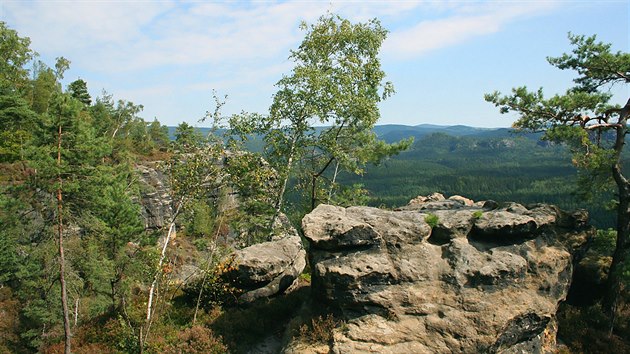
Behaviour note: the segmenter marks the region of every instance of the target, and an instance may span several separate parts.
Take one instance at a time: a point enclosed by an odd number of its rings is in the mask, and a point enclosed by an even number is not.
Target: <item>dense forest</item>
[[[1,69],[0,74],[0,166],[0,352],[70,352],[70,343],[74,352],[179,352],[176,346],[184,338],[189,338],[205,351],[224,352],[226,347],[206,326],[181,330],[199,307],[191,295],[178,303],[186,312],[185,318],[174,318],[169,303],[174,281],[170,270],[183,255],[155,246],[159,243],[167,245],[176,225],[188,231],[178,233],[187,256],[208,260],[199,266],[214,272],[215,260],[223,254],[215,241],[225,227],[216,223],[214,181],[203,180],[212,173],[218,154],[185,122],[178,127],[173,142],[168,138],[168,129],[157,121],[148,122],[139,117],[143,107],[107,93],[92,99],[85,80],[77,79],[64,87],[61,82],[71,62],[60,57],[52,67],[39,60],[28,40],[0,22]],[[149,225],[141,203],[143,197],[157,190],[142,178],[141,169],[160,175],[169,188],[163,196],[168,213],[157,224]],[[231,215],[230,222],[242,222],[238,215]]]
[[[141,118],[143,106],[106,93],[92,98],[85,79],[63,80],[71,62],[60,56],[54,64],[42,62],[28,40],[0,21],[0,331],[0,352],[207,353],[242,352],[269,333],[282,329],[309,295],[304,291],[243,308],[235,302],[239,290],[223,274],[233,266],[226,256],[234,249],[273,239],[283,214],[299,228],[299,219],[322,203],[345,205],[367,204],[385,208],[402,206],[415,196],[438,192],[481,200],[554,203],[566,209],[589,208],[593,224],[605,230],[615,225],[610,178],[590,189],[580,188],[584,175],[572,166],[572,145],[551,139],[541,143],[540,134],[514,135],[506,130],[483,130],[466,127],[405,127],[377,126],[379,102],[393,94],[393,85],[386,81],[377,54],[387,33],[377,20],[355,24],[329,13],[313,25],[303,25],[305,41],[288,57],[296,66],[276,84],[278,90],[267,115],[244,113],[226,117],[220,113],[225,101],[215,94],[213,106],[198,124],[213,126],[202,131],[186,123],[172,128]],[[568,309],[560,316],[565,335],[576,350],[584,350],[583,338],[596,339],[601,346],[605,326],[609,324],[599,305],[590,302],[586,308]],[[616,232],[600,231],[593,263],[610,264]],[[616,328],[628,328],[628,308],[621,298]],[[314,321],[310,327],[294,323],[296,335],[305,335],[317,325]],[[574,337],[566,330],[589,326]],[[308,273],[300,280],[307,285]]]
[[[359,177],[343,176],[344,182],[361,184],[369,193],[368,204],[373,206],[398,207],[406,204],[411,196],[426,195],[437,191],[447,195],[462,195],[475,200],[494,200],[500,202],[515,201],[523,204],[536,203],[548,203],[555,204],[567,210],[582,208],[589,210],[591,223],[601,229],[614,228],[614,217],[610,210],[611,193],[602,193],[589,200],[584,198],[577,186],[577,171],[571,163],[570,151],[566,146],[541,142],[539,134],[519,134],[507,129],[487,130],[470,130],[464,135],[456,135],[445,127],[442,131],[419,135],[410,149],[384,161],[379,165],[368,166],[364,175]],[[414,132],[411,128],[412,132],[397,129],[394,133],[396,137],[404,137]]]
[[[363,165],[391,155],[409,146],[410,140],[387,145],[371,131],[379,116],[376,104],[393,92],[390,84],[384,82],[377,53],[386,32],[377,21],[355,25],[332,14],[321,18],[318,24],[303,28],[307,33],[302,46],[289,57],[296,65],[291,75],[278,81],[279,90],[268,115],[245,113],[224,118],[219,111],[225,102],[215,95],[214,107],[200,121],[214,127],[202,135],[186,122],[179,125],[170,140],[168,127],[141,119],[142,106],[104,92],[101,96],[92,99],[86,81],[79,78],[66,85],[62,84],[71,62],[60,56],[52,66],[40,60],[27,39],[1,22],[0,121],[2,125],[0,148],[0,275],[0,352],[215,352],[236,351],[262,334],[250,328],[268,331],[283,325],[298,307],[289,298],[270,316],[234,309],[235,289],[221,275],[232,266],[224,257],[232,250],[272,238],[282,211],[289,210],[298,217],[322,202],[334,202],[340,185],[326,178],[331,170],[360,172]],[[313,69],[312,59],[332,60],[319,44],[322,33],[337,35],[339,56],[326,68]],[[287,207],[284,197],[288,189],[299,190],[302,198],[298,208]],[[258,153],[246,150],[251,135],[263,136],[264,149]],[[360,47],[358,61],[354,42],[379,43]],[[312,125],[314,118],[329,126],[323,130]],[[195,271],[185,275],[185,262]],[[231,202],[238,195],[237,207]]]

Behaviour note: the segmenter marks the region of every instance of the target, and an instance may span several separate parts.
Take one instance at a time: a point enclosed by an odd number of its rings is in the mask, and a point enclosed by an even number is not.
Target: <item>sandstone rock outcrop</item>
[[[338,313],[346,322],[342,329],[336,329],[329,349],[334,353],[472,353],[482,352],[525,353],[548,352],[555,347],[556,324],[555,316],[559,303],[565,299],[571,281],[573,249],[580,246],[591,231],[585,224],[583,213],[569,214],[549,205],[522,206],[514,203],[499,207],[497,203],[474,204],[464,198],[448,199],[435,195],[424,200],[417,199],[401,211],[389,211],[367,207],[344,208],[321,204],[303,219],[304,234],[310,244],[309,256],[311,264],[313,297]]]
[[[141,183],[140,203],[142,206],[141,212],[145,225],[145,229],[150,230],[158,230],[168,225],[172,218],[172,201],[170,193],[170,187],[168,184],[167,177],[160,171],[152,166],[144,165],[136,165],[136,169]]]
[[[170,223],[173,215],[173,202],[168,177],[158,166],[159,162],[145,162],[134,166],[139,179],[140,185],[140,195],[139,202],[141,206],[141,215],[145,224],[145,229],[153,231],[162,229]],[[211,182],[207,182],[206,189],[207,187],[206,196],[211,204],[214,204],[219,212],[227,212],[239,208],[239,196],[237,191],[226,182],[222,182],[221,178],[226,178],[223,176],[210,178]],[[223,168],[227,160],[233,155],[226,151],[226,157],[215,161],[214,165],[220,169]],[[268,165],[264,160],[259,163],[266,167]]]
[[[231,256],[236,269],[224,275],[229,279],[233,280],[236,286],[245,292],[239,298],[239,302],[247,303],[263,297],[267,297],[284,292],[294,284],[306,266],[306,253],[300,237],[294,229],[284,237],[280,237],[268,242],[258,244],[235,251]]]

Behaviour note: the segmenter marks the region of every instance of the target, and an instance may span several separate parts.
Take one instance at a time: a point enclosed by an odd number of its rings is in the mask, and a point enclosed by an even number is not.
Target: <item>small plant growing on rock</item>
[[[425,222],[432,228],[436,227],[437,226],[439,222],[439,218],[437,215],[433,214],[429,214],[425,216]]]
[[[473,218],[476,219],[480,219],[482,217],[483,213],[483,211],[482,210],[478,210],[473,213]]]
[[[310,284],[311,282],[311,274],[309,273],[303,273],[299,275],[299,280],[305,283]]]
[[[320,316],[312,319],[310,324],[303,324],[299,329],[299,337],[306,342],[311,343],[328,343],[332,341],[333,337],[333,330],[339,323],[333,316],[332,314],[329,314],[324,317]]]

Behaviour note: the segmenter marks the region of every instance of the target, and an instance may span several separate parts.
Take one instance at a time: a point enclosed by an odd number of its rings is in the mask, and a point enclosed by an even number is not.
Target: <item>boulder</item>
[[[420,205],[430,202],[436,202],[443,201],[446,199],[443,194],[439,193],[433,193],[433,194],[426,196],[419,196],[411,200],[408,204],[409,206]]]
[[[457,195],[455,195],[448,198],[450,200],[456,200],[461,202],[466,206],[472,206],[475,204],[473,200]]]
[[[514,204],[485,206],[456,199],[417,202],[415,208],[390,211],[367,207],[344,208],[321,204],[303,219],[304,236],[310,244],[309,255],[312,272],[312,294],[315,302],[327,307],[345,321],[345,325],[336,329],[328,350],[333,353],[449,353],[497,352],[508,353],[552,352],[555,347],[556,324],[555,315],[559,305],[567,296],[572,272],[572,252],[594,231],[585,225],[578,214],[574,217],[554,207],[543,205],[525,206]],[[423,209],[428,203],[459,203],[459,208],[444,204],[442,209]],[[291,342],[287,346],[309,352],[308,346]],[[438,217],[432,228],[425,220],[429,214]]]
[[[473,223],[476,235],[492,237],[499,242],[503,238],[515,236],[520,237],[526,237],[535,235],[537,225],[534,219],[530,216],[506,210],[493,210],[493,211],[482,213],[481,217]]]
[[[447,242],[458,237],[466,237],[471,232],[477,213],[481,213],[481,211],[470,208],[472,209],[454,210],[436,210],[431,213],[437,217],[437,224],[432,230],[429,242],[439,244]]]
[[[458,195],[449,197],[448,199],[443,195],[439,193],[434,193],[428,196],[419,196],[411,200],[408,205],[395,210],[437,210],[456,209],[460,209],[465,206],[473,206],[474,202],[467,198]]]
[[[230,256],[234,265],[234,269],[224,274],[226,278],[232,280],[236,287],[244,292],[239,298],[239,302],[248,303],[260,298],[272,296],[284,292],[294,284],[306,266],[306,254],[300,237],[296,235],[289,236],[271,241],[258,244],[236,251]]]

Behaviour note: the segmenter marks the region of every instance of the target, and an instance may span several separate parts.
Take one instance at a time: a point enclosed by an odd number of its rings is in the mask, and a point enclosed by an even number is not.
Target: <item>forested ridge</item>
[[[411,148],[375,166],[369,166],[363,176],[347,179],[347,183],[360,183],[370,192],[369,204],[374,206],[397,207],[405,205],[413,195],[427,195],[436,191],[448,195],[462,195],[475,200],[494,200],[500,202],[512,201],[525,204],[534,203],[546,203],[555,204],[567,210],[582,208],[589,210],[592,225],[605,229],[614,227],[614,219],[609,206],[612,194],[598,195],[594,200],[583,200],[576,186],[577,172],[571,161],[570,152],[566,146],[540,142],[537,135],[521,135],[516,133],[500,132],[501,137],[486,137],[491,131],[484,131],[475,135],[455,136],[442,132],[433,133],[417,138]]]
[[[571,153],[566,145],[540,140],[541,133],[519,133],[509,128],[479,128],[464,126],[447,126],[425,125],[412,126],[396,125],[375,126],[374,131],[383,141],[392,142],[411,137],[415,139],[410,148],[386,159],[377,165],[367,165],[362,175],[342,174],[339,181],[348,185],[361,185],[366,192],[363,202],[371,206],[393,208],[406,205],[412,196],[425,195],[438,192],[448,195],[461,195],[476,200],[493,200],[498,202],[539,203],[555,204],[566,210],[588,209],[590,217],[590,222],[598,228],[605,229],[614,228],[614,216],[610,209],[613,196],[609,193],[598,194],[589,200],[584,199],[576,183],[578,172],[571,162]],[[263,139],[259,136],[252,136],[245,147],[251,151],[262,151]],[[176,127],[169,127],[170,136],[174,139]],[[202,134],[206,134],[210,128],[196,128]]]

